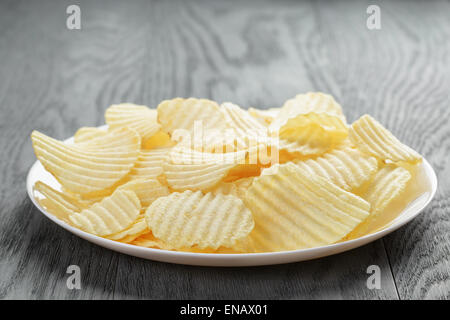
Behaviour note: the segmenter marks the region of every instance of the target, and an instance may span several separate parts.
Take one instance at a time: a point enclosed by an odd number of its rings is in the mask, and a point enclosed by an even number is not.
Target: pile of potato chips
[[[128,104],[111,105],[104,114],[108,129],[84,127],[75,132],[74,143],[61,142],[36,131],[30,135],[38,161],[61,183],[58,191],[39,180],[34,186],[38,203],[49,212],[69,224],[91,234],[133,245],[170,250],[210,253],[244,253],[294,250],[321,246],[365,235],[387,206],[401,196],[412,176],[412,170],[420,164],[421,156],[398,140],[376,120],[366,114],[349,126],[340,105],[329,95],[321,93],[305,93],[286,101],[282,107],[267,110],[245,109],[231,103],[218,104],[206,99],[178,98],[161,102],[156,110],[140,105]]]

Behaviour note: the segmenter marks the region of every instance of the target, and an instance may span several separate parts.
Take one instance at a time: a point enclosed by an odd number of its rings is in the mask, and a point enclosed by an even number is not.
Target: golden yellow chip
[[[362,151],[383,160],[390,160],[394,162],[398,162],[402,161],[414,163],[421,161],[421,156],[415,151],[400,142],[395,136],[369,115],[364,115],[352,124],[349,133],[349,137],[354,144]]]
[[[278,251],[302,249],[336,243],[351,231],[369,215],[370,204],[361,198],[338,187],[329,181],[319,176],[312,175],[290,162],[283,165],[278,165],[265,170],[260,177],[256,178],[246,194],[244,201],[247,207],[252,211],[255,221],[255,228],[251,234],[255,247],[257,251]]]
[[[133,180],[126,183],[118,187],[117,190],[130,190],[136,193],[141,203],[142,210],[150,205],[154,200],[160,197],[169,195],[169,191],[167,187],[161,184],[161,182],[154,178],[153,179],[139,180]]]
[[[278,148],[280,152],[286,152],[299,157],[304,156],[315,156],[320,155],[327,152],[334,147],[337,142],[331,140],[329,135],[322,130],[319,125],[312,124],[302,129],[302,133],[298,135],[296,141],[290,141],[286,139],[280,138],[278,144]]]
[[[168,245],[161,240],[156,238],[151,231],[141,235],[131,242],[131,244],[138,246],[149,248],[154,248],[166,250],[174,250],[174,248],[173,247]]]
[[[130,179],[145,179],[153,179],[159,176],[163,173],[163,166],[166,161],[171,149],[169,148],[156,148],[158,149],[144,150],[140,150],[139,156],[135,165],[132,169],[130,173]]]
[[[164,174],[168,184],[172,189],[180,191],[189,190],[205,190],[211,188],[224,178],[232,168],[245,161],[246,152],[224,153],[220,154],[200,152],[186,148],[179,148],[175,147],[171,151],[167,161],[164,165]]]
[[[335,149],[329,153],[315,159],[311,159],[304,161],[297,162],[297,165],[308,172],[312,175],[317,175],[327,179],[335,184],[339,187],[345,190],[350,191],[359,187],[370,179],[377,170],[378,166],[378,162],[376,158],[363,154],[357,149],[350,147],[346,147],[342,149]]]
[[[150,205],[146,212],[146,220],[149,228],[157,238],[176,248],[196,246],[201,249],[209,248],[216,249],[223,246],[232,248],[239,240],[246,238],[253,228],[254,224],[251,212],[245,206],[241,199],[234,196],[208,193],[186,191],[182,193],[173,193],[168,196],[157,199]]]
[[[341,123],[345,125],[346,120],[341,107],[334,99],[331,95],[324,94],[319,92],[311,92],[304,94],[299,94],[294,98],[287,101],[285,103],[271,124],[271,128],[278,129],[285,125],[288,120],[295,118],[301,115],[309,115],[313,114],[317,115],[328,116],[334,118],[340,119]],[[320,122],[326,118],[318,120]]]
[[[74,136],[74,142],[77,143],[82,143],[87,142],[98,137],[107,135],[108,131],[106,129],[102,129],[95,127],[83,127],[79,129],[78,129]]]
[[[37,131],[33,131],[31,137],[34,149],[37,157],[47,171],[53,174],[60,183],[64,187],[75,193],[84,194],[88,194],[98,192],[113,186],[129,173],[137,159],[139,153],[140,143],[140,139],[136,132],[126,128],[119,129],[130,134],[122,139],[120,146],[116,146],[115,142],[110,144],[115,146],[107,149],[97,149],[89,143],[89,147],[85,147],[80,145],[69,145],[49,137]],[[100,137],[103,141],[107,140],[106,137]],[[114,135],[114,132],[107,134]]]
[[[196,246],[192,247],[180,248],[175,249],[174,247],[169,245],[163,241],[155,237],[152,232],[148,232],[132,240],[131,244],[138,246],[149,248],[153,248],[165,250],[179,251],[201,253],[241,253],[243,252],[232,249],[221,247],[216,250],[208,248],[204,249],[200,249]]]
[[[69,220],[76,226],[81,229],[94,235],[105,236],[114,234],[125,230],[135,222],[141,209],[141,205],[138,197],[133,191],[127,190],[117,190],[110,196],[105,198],[100,202],[95,204],[91,207],[83,210],[79,213],[73,213],[69,216]]]
[[[176,98],[175,99],[162,101],[157,108],[158,116],[158,120],[164,131],[172,135],[176,129],[183,129],[193,133],[196,123],[202,130],[221,129],[226,129],[227,127],[224,117],[217,103],[213,101],[205,99],[187,98],[189,99]]]
[[[247,178],[255,177],[260,175],[261,171],[264,167],[257,164],[239,164],[229,170],[227,174],[223,179],[223,182],[228,183],[229,183]]]
[[[41,206],[49,212],[56,216],[58,218],[67,222],[69,221],[68,216],[74,212],[78,212],[85,208],[83,204],[79,202],[77,198],[71,196],[58,191],[49,186],[41,181],[37,181],[33,187],[34,191],[39,192],[44,198],[35,198]]]
[[[144,142],[142,144],[142,148],[147,149],[163,148],[167,147],[171,147],[177,144],[175,143],[177,142],[172,141],[169,135],[166,133],[160,130],[151,137]]]
[[[284,125],[279,128],[279,134],[280,138],[289,140],[290,141],[302,141],[306,139],[311,140],[310,136],[305,134],[305,130],[312,126],[314,126],[320,132],[322,141],[326,141],[331,145],[336,145],[342,142],[348,135],[348,127],[340,118],[323,114],[310,113],[305,115],[301,114],[293,118],[289,118]]]
[[[411,178],[410,172],[404,168],[391,164],[387,164],[376,173],[370,184],[363,193],[362,197],[368,201],[371,205],[371,212],[369,217],[347,236],[349,239],[359,237],[367,233],[371,229],[371,226],[376,224],[380,215],[388,206],[388,205],[401,196],[406,188],[407,184]]]
[[[269,126],[269,131],[278,132],[281,140],[288,140],[279,144],[283,145],[288,145],[284,149],[299,153],[303,155],[320,153],[324,149],[329,149],[342,142],[348,136],[348,130],[341,106],[330,96],[320,93],[309,93],[297,95],[294,99],[289,100],[285,103],[276,117]]]
[[[138,216],[135,222],[133,223],[128,227],[122,231],[108,236],[106,238],[126,243],[130,243],[140,236],[149,232],[149,230],[146,223],[144,215],[143,214],[139,216]]]
[[[137,105],[129,103],[122,103],[124,104],[113,105],[108,108],[105,113],[105,119],[110,128],[114,129],[115,128],[127,127],[136,131],[141,137],[141,144],[146,145],[147,141],[153,137],[160,129],[160,125],[157,121],[157,111],[142,105]]]

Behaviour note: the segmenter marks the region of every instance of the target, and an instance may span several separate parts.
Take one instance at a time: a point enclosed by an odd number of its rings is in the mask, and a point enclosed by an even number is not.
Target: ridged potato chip
[[[344,190],[350,191],[359,187],[366,182],[370,180],[372,176],[377,170],[378,166],[378,162],[376,158],[364,154],[352,147],[346,147],[342,149],[335,149],[329,153],[315,159],[311,159],[304,161],[296,162],[297,165],[311,174],[321,176],[332,182]]]
[[[164,250],[179,251],[198,253],[229,253],[227,254],[236,253],[243,253],[240,251],[228,248],[220,247],[216,250],[208,248],[204,249],[199,249],[198,247],[194,247],[180,248],[176,249],[168,244],[161,240],[156,238],[150,231],[138,237],[131,242],[131,244],[142,247],[160,249]],[[237,248],[241,250],[241,247]]]
[[[164,131],[172,135],[176,129],[184,129],[190,132],[194,132],[194,126],[196,121],[201,124],[203,130],[218,129],[226,129],[227,127],[224,116],[216,102],[205,99],[187,98],[189,99],[179,98],[175,98],[176,99],[162,101],[157,108],[158,116],[158,120]]]
[[[108,108],[105,113],[105,119],[110,128],[114,129],[115,128],[127,127],[136,131],[141,137],[141,142],[144,146],[149,139],[153,137],[159,131],[161,126],[157,121],[157,114],[156,110],[149,109],[147,106],[131,104],[132,103],[121,103],[123,104],[113,105]]]
[[[370,204],[361,198],[338,187],[329,181],[319,176],[312,175],[291,162],[266,169],[260,177],[256,178],[246,194],[244,202],[254,215],[255,223],[255,230],[250,234],[257,251],[278,251],[302,249],[331,244],[337,242],[349,233],[369,215]]]
[[[276,117],[269,126],[269,130],[279,132],[280,139],[287,140],[285,144],[294,142],[298,142],[296,146],[288,146],[292,150],[296,149],[301,151],[295,151],[302,154],[316,154],[325,148],[329,149],[342,142],[348,136],[348,130],[341,106],[330,96],[320,93],[308,93],[298,95],[293,99],[289,100],[285,103]],[[298,147],[306,145],[305,149]],[[318,147],[321,150],[317,151]]]
[[[164,165],[164,174],[168,184],[173,189],[178,191],[191,190],[205,190],[211,188],[224,178],[232,168],[245,161],[246,152],[225,153],[221,154],[199,152],[188,148],[175,148],[171,151],[167,161]]]
[[[142,215],[138,216],[135,222],[131,225],[122,231],[108,236],[106,238],[113,240],[119,241],[125,243],[130,243],[140,236],[149,232],[145,219],[145,217],[142,213]]]
[[[127,190],[117,190],[110,196],[105,198],[100,202],[87,209],[85,209],[78,213],[73,213],[69,216],[69,220],[77,227],[89,233],[100,236],[108,236],[125,230],[135,222],[141,210],[141,205],[138,197],[133,191]]]
[[[153,179],[139,180],[133,180],[126,183],[118,187],[117,190],[130,190],[136,193],[139,199],[141,204],[141,208],[144,209],[150,205],[154,200],[160,197],[169,195],[169,189],[158,180],[154,178]]]
[[[172,138],[178,142],[177,147],[189,148],[199,152],[214,153],[223,153],[234,152],[246,149],[247,147],[246,138],[238,135],[235,130],[230,128],[220,130],[212,129],[204,131],[200,131],[192,137],[190,134],[187,136],[176,136],[176,132]]]
[[[41,181],[37,181],[33,187],[34,191],[39,192],[44,198],[36,198],[39,204],[45,209],[54,215],[58,218],[67,222],[69,221],[68,216],[74,212],[79,212],[86,207],[76,198],[58,191],[54,189]]]
[[[271,124],[271,123],[277,116],[281,109],[281,108],[258,109],[255,108],[249,108],[248,111],[249,114],[256,119],[262,124],[267,126]]]
[[[297,136],[297,140],[291,141],[286,139],[280,138],[278,147],[280,152],[286,152],[298,157],[305,156],[317,156],[325,153],[334,147],[337,141],[333,141],[329,138],[330,136],[323,131],[317,124],[312,124],[302,129],[302,133]]]
[[[84,135],[84,141],[75,141],[75,146],[88,150],[102,150],[102,152],[107,151],[116,151],[127,150],[130,148],[130,144],[134,145],[137,140],[140,140],[140,138],[136,131],[132,129],[126,128],[109,129],[108,131],[104,131],[103,129],[97,128],[97,133],[92,132],[91,136]]]
[[[350,238],[355,238],[366,234],[370,228],[371,224],[375,223],[379,216],[388,206],[388,205],[401,196],[406,188],[407,184],[411,178],[410,172],[404,168],[391,164],[387,164],[376,173],[373,179],[361,196],[371,204],[371,212],[369,217],[347,236]]]
[[[108,131],[106,129],[102,129],[95,127],[83,127],[79,129],[78,129],[74,136],[74,142],[77,143],[82,143],[87,142],[98,137],[107,135]]]
[[[177,143],[170,139],[172,138],[168,134],[160,130],[151,137],[144,142],[142,144],[142,148],[145,149],[165,148],[169,147],[173,147]]]
[[[305,115],[301,114],[293,118],[289,118],[284,125],[279,128],[279,134],[280,138],[289,140],[290,141],[302,141],[306,139],[311,140],[311,137],[310,137],[304,133],[310,126],[314,126],[316,130],[320,132],[321,136],[321,141],[325,141],[332,146],[339,144],[348,136],[348,127],[340,118],[323,114],[310,113]]]
[[[230,127],[236,130],[237,135],[241,137],[249,137],[267,134],[267,127],[263,125],[250,115],[247,111],[242,109],[238,106],[230,102],[221,104],[220,109],[224,114],[226,120]]]
[[[155,248],[165,250],[173,250],[175,249],[171,246],[165,243],[161,240],[156,238],[151,231],[150,231],[146,233],[142,235],[141,235],[132,241],[131,244],[138,246],[149,248]]]
[[[170,148],[156,148],[158,149],[145,150],[141,150],[139,154],[138,158],[133,168],[131,169],[129,177],[133,180],[140,179],[153,179],[161,175],[164,171],[163,166],[166,161],[169,154],[171,150]]]
[[[352,124],[350,130],[349,137],[354,144],[362,151],[383,160],[390,160],[395,162],[405,161],[404,162],[416,163],[421,161],[421,156],[416,152],[407,146],[401,143],[395,136],[369,115],[364,115]]]
[[[124,138],[120,140],[120,146],[117,146],[115,141],[110,144],[108,148],[96,149],[92,142],[87,142],[88,146],[76,145],[69,145],[49,137],[37,131],[33,131],[31,137],[34,149],[37,157],[47,171],[53,174],[60,183],[64,187],[75,193],[84,194],[89,194],[102,191],[113,186],[129,173],[137,159],[140,146],[140,139],[136,132],[126,128],[122,128],[119,132],[125,132]],[[114,139],[115,131],[107,135]],[[104,141],[108,140],[106,136],[98,138]]]
[[[223,181],[216,185],[211,191],[214,195],[221,194],[228,195],[232,195],[242,199],[245,197],[245,194],[252,183],[254,179],[254,177],[247,177],[249,178],[244,178],[231,182],[223,182]]]
[[[324,94],[319,92],[309,92],[305,94],[299,94],[294,98],[286,101],[272,122],[271,127],[275,129],[281,128],[290,119],[296,118],[300,115],[308,115],[315,114],[340,119],[342,124],[347,123],[341,107],[334,99],[331,95]]]
[[[149,228],[156,237],[175,248],[179,248],[196,246],[201,249],[209,248],[216,249],[222,246],[231,248],[240,240],[245,239],[254,227],[252,214],[244,205],[241,199],[230,195],[214,195],[210,193],[204,194],[200,192],[186,191],[182,193],[173,193],[168,196],[157,199],[149,207],[146,212],[146,220]]]
[[[231,183],[243,179],[255,177],[260,175],[261,171],[264,167],[257,164],[238,164],[229,170],[227,174],[223,179],[223,182],[227,183]]]

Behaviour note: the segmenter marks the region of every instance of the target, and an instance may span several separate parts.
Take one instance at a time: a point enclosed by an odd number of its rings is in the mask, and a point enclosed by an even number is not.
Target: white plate
[[[39,180],[59,190],[59,184],[43,167],[37,160],[30,169],[27,178],[27,192],[32,202],[45,216],[63,228],[84,239],[106,248],[130,255],[147,259],[180,264],[210,266],[250,266],[280,264],[308,260],[340,253],[361,246],[378,239],[392,232],[413,219],[427,206],[432,199],[437,189],[437,180],[436,175],[430,164],[424,159],[422,166],[427,185],[426,191],[406,207],[392,222],[388,227],[377,232],[352,240],[316,248],[270,253],[228,254],[218,254],[196,253],[178,252],[134,246],[102,238],[77,229],[58,219],[40,206],[33,195],[33,185]],[[66,142],[73,142],[71,138]]]

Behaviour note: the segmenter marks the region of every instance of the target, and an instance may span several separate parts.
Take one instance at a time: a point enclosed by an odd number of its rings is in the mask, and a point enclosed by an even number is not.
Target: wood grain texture
[[[418,1],[379,2],[382,16],[382,30],[371,31],[366,28],[366,7],[372,3],[357,1],[322,2],[278,1],[141,1],[79,1],[82,13],[82,29],[74,32],[66,29],[66,8],[71,1],[0,1],[0,151],[0,298],[52,299],[201,298],[323,299],[330,298],[377,299],[450,298],[450,181],[450,161],[447,156],[450,149],[450,100],[448,92],[450,85],[450,37],[449,2],[440,1],[423,3]],[[404,141],[426,156],[437,171],[440,184],[436,198],[423,215],[390,236],[356,250],[319,260],[278,266],[251,268],[204,268],[166,264],[130,257],[95,246],[68,233],[46,219],[32,205],[26,195],[25,182],[27,171],[35,159],[29,138],[30,131],[37,129],[58,138],[70,137],[78,127],[103,124],[103,111],[112,103],[129,101],[154,107],[163,99],[178,96],[194,96],[264,108],[278,106],[297,93],[310,90],[330,92],[341,102],[350,122],[364,113],[371,113]],[[72,264],[80,265],[82,273],[82,290],[67,290],[65,269]],[[366,268],[372,264],[381,266],[382,290],[368,290]]]

